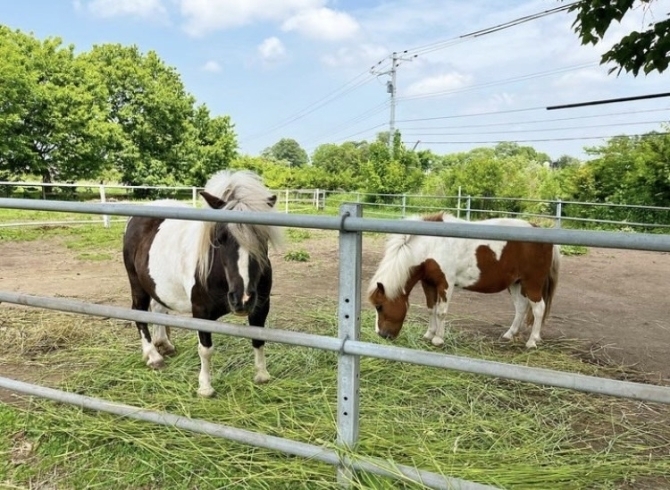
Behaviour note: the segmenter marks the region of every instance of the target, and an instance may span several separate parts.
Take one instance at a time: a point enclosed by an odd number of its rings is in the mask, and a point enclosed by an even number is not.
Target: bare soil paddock
[[[590,249],[586,256],[564,257],[552,315],[542,333],[544,341],[548,343],[560,338],[579,339],[588,347],[594,360],[625,365],[645,373],[655,382],[670,383],[670,254],[609,249]],[[42,295],[69,297],[97,303],[129,306],[129,292],[120,252],[110,260],[96,261],[80,260],[57,239],[29,243],[9,242],[0,245],[0,289]],[[313,230],[309,239],[299,242],[288,241],[283,251],[273,253],[273,264],[276,272],[272,309],[284,321],[319,299],[336,300],[338,269],[337,237],[334,233]],[[513,316],[513,308],[507,293],[485,295],[460,291],[455,293],[450,315],[452,328],[468,329],[497,340],[506,329]],[[366,236],[364,240],[363,291],[381,256],[384,239],[378,236]],[[289,262],[282,259],[283,253],[290,248],[308,251],[311,257],[308,262]],[[420,287],[412,295],[410,314],[420,318],[425,317]],[[11,368],[0,363],[0,372]],[[285,326],[275,322],[277,329]]]

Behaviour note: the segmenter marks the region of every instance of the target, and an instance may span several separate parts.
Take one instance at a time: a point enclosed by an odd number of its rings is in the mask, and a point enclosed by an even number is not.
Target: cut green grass
[[[301,262],[308,262],[310,259],[310,255],[308,251],[302,250],[292,250],[287,252],[286,252],[284,256],[284,260],[288,261]]]
[[[588,249],[586,246],[576,245],[561,245],[561,254],[565,256],[576,256],[585,255],[588,253]]]
[[[361,364],[361,436],[357,453],[510,489],[597,489],[667,487],[670,483],[670,432],[667,409],[605,397],[363,357]],[[199,365],[194,332],[176,332],[177,356],[169,359],[165,371],[153,372],[142,363],[136,329],[126,323],[36,311],[0,308],[0,327],[5,336],[0,343],[0,357],[37,366],[72,366],[61,385],[69,391],[331,447],[336,437],[336,354],[276,344],[267,344],[268,368],[274,379],[266,386],[253,385],[253,354],[249,340],[215,336],[213,383],[218,395],[208,401],[195,395]],[[179,430],[122,419],[36,399],[23,407],[0,406],[0,456],[0,481],[12,486],[38,486],[45,481],[60,488],[190,488],[336,489],[333,467]],[[617,375],[618,368],[605,368],[583,362],[573,354],[578,344],[568,342],[548,343],[531,353],[521,343],[509,344],[451,330],[446,340],[447,353],[592,374]],[[299,315],[272,315],[270,325],[336,336],[336,304],[314,299]],[[409,322],[396,345],[433,350],[420,339],[424,323]],[[424,488],[362,474],[356,489]],[[380,342],[374,332],[372,311],[364,310],[362,340]]]

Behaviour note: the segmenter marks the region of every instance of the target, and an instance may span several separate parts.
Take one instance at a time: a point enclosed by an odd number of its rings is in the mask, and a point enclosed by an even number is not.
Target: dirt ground
[[[651,374],[655,381],[670,385],[670,282],[670,254],[609,249],[590,249],[586,256],[564,257],[552,314],[542,332],[545,342],[563,338],[583,340],[600,359],[606,358]],[[5,243],[0,245],[0,289],[38,295],[69,297],[97,303],[129,306],[129,292],[120,252],[111,260],[97,261],[78,260],[77,256],[55,240],[26,243]],[[276,312],[291,311],[301,304],[310,305],[316,299],[328,298],[335,301],[338,281],[338,251],[336,234],[313,230],[310,239],[298,243],[288,241],[283,250],[272,254],[275,272],[272,309]],[[449,316],[458,320],[456,328],[474,329],[495,339],[504,333],[513,317],[513,307],[507,293],[487,295],[457,290]],[[381,256],[384,242],[382,237],[366,236],[364,240],[363,291]],[[289,262],[282,259],[283,252],[292,249],[309,251],[311,258],[307,263]],[[417,287],[412,295],[410,314],[425,316],[421,288]]]

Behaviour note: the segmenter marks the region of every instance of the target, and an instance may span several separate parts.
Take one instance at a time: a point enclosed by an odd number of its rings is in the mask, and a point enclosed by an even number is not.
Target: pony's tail
[[[544,324],[550,313],[553,300],[557,286],[559,277],[561,257],[559,245],[554,245],[552,253],[552,262],[550,268],[549,274],[543,286],[542,296],[545,303],[545,308],[542,320],[542,324]],[[530,305],[528,305],[526,312],[526,321],[527,325],[532,325],[534,318]]]

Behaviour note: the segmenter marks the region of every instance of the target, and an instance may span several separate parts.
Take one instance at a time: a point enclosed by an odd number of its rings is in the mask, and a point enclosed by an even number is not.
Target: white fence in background
[[[471,196],[460,193],[454,196],[445,196],[413,194],[379,194],[360,192],[334,191],[319,189],[274,189],[278,196],[277,208],[286,213],[317,213],[336,214],[342,202],[362,204],[366,215],[372,217],[403,217],[413,214],[447,211],[467,220],[498,216],[516,216],[526,219],[544,219],[553,221],[555,227],[561,227],[563,222],[584,223],[614,226],[627,229],[640,228],[670,229],[670,208],[666,207],[571,201],[500,197]],[[192,186],[131,186],[112,184],[85,184],[0,181],[0,197],[38,197],[63,200],[86,200],[90,202],[138,202],[143,201],[132,194],[138,190],[154,192],[153,197],[171,197],[190,202],[195,207],[199,206],[199,192],[203,188]],[[90,216],[87,220],[49,221],[15,221],[0,223],[0,227],[30,225],[47,225],[89,223],[96,217]],[[634,219],[616,219],[583,217],[597,208],[620,215],[630,213]],[[102,224],[108,228],[111,221],[109,216],[102,216]],[[634,217],[641,212],[646,212],[648,216],[643,220]],[[51,194],[45,191],[52,189]]]

